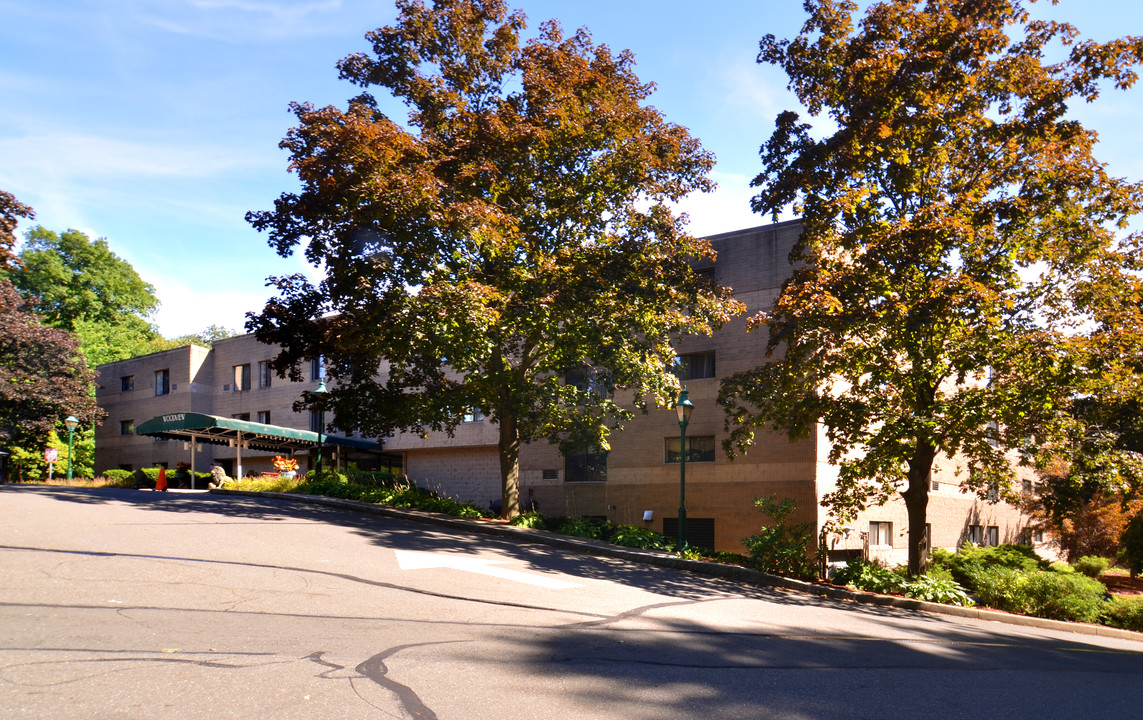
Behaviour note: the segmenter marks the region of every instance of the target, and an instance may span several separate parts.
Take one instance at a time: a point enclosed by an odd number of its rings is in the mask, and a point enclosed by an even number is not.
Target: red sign
[[[58,458],[58,450],[55,448],[46,448],[44,452],[45,461],[50,463],[54,463]]]

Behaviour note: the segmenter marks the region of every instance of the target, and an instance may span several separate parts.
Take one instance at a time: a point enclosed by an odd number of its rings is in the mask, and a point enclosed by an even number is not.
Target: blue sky
[[[244,220],[246,211],[270,208],[276,196],[297,186],[277,145],[293,122],[286,105],[294,100],[343,106],[356,89],[337,79],[336,60],[367,48],[363,33],[394,21],[392,0],[0,0],[0,186],[37,210],[36,223],[58,231],[73,227],[103,238],[157,288],[162,305],[156,319],[163,335],[176,336],[217,324],[241,330],[245,311],[259,309],[271,293],[264,286],[266,275],[313,271],[297,259],[280,259]],[[758,40],[766,33],[791,38],[804,20],[801,0],[517,0],[533,28],[545,19],[558,18],[567,29],[588,26],[596,42],[635,52],[639,77],[659,85],[651,101],[669,120],[689,128],[719,158],[713,177],[721,186],[715,194],[687,199],[693,232],[705,235],[764,223],[749,212],[749,180],[759,171],[757,149],[770,133],[776,113],[796,106],[780,70],[755,64]],[[1075,107],[1074,115],[1101,134],[1098,155],[1116,175],[1143,180],[1143,86],[1106,94],[1095,105]],[[1074,23],[1084,36],[1099,40],[1143,32],[1143,5],[1134,0],[1061,0],[1057,7],[1039,2],[1035,12]],[[405,112],[394,104],[392,117],[402,119]]]

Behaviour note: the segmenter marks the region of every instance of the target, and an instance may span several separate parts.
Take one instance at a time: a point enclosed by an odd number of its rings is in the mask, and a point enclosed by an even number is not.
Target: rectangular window
[[[1032,533],[1032,539],[1034,543],[1042,543],[1044,540],[1044,535],[1042,530],[1034,530]]]
[[[469,408],[463,415],[461,420],[465,423],[471,423],[483,421],[484,416],[479,409],[473,408]]]
[[[170,374],[169,369],[164,369],[155,372],[154,377],[155,381],[154,384],[155,396],[165,395],[170,393]]]
[[[119,464],[118,467],[121,470],[125,470],[130,471],[134,470],[134,468],[132,464]]]
[[[968,528],[968,539],[970,543],[979,546],[983,544],[984,538],[983,526],[979,525],[970,525]]]
[[[875,545],[892,546],[893,542],[892,529],[892,522],[872,521],[869,524],[869,534],[868,539],[871,546]]]
[[[711,378],[715,377],[715,351],[680,355],[676,360],[675,373],[678,378],[683,381]]]
[[[258,362],[258,388],[271,388],[272,376],[273,375],[271,365],[269,360],[267,360]]]
[[[607,371],[600,368],[577,368],[567,372],[565,376],[565,384],[573,386],[584,392],[592,392],[602,397],[610,397],[611,393],[606,382],[607,376]]]
[[[939,481],[932,480],[930,483],[930,492],[938,492],[940,489],[940,485]]]
[[[716,268],[713,266],[708,268],[696,269],[695,273],[701,283],[706,285],[708,287],[714,287],[716,284]]]
[[[121,391],[125,392],[134,390],[134,376],[132,375],[121,377]]]
[[[702,548],[713,549],[715,541],[715,520],[711,518],[698,518],[688,517],[686,523],[686,541],[689,546]],[[663,534],[673,540],[678,537],[678,517],[673,517],[663,518]]]
[[[120,422],[120,434],[125,436],[128,435],[133,435],[135,431],[133,420],[124,420]]]
[[[715,436],[689,436],[686,438],[687,452],[686,459],[688,463],[695,462],[715,462]],[[681,437],[667,437],[665,441],[665,463],[679,463],[681,458],[680,447]]]
[[[1022,480],[1022,490],[1023,494],[1031,496],[1033,492],[1033,484],[1031,480]]]
[[[250,421],[250,413],[238,413],[232,415],[232,418],[242,421]]]
[[[569,451],[565,456],[565,482],[602,482],[607,480],[607,453],[593,446],[575,451]]]
[[[263,411],[258,411],[257,416],[257,422],[264,424],[271,424],[271,413],[268,409]]]
[[[310,363],[311,368],[310,375],[312,381],[316,381],[325,377],[325,370],[324,359],[320,356],[311,360]]]
[[[238,365],[233,366],[233,392],[244,391],[251,389],[251,367],[249,363]]]
[[[998,526],[989,526],[986,528],[985,539],[986,546],[994,547],[999,545],[999,530]]]

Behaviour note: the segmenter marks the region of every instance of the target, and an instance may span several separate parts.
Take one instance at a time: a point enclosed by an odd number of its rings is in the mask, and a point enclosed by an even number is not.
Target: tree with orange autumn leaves
[[[341,76],[364,89],[345,109],[294,104],[298,124],[283,141],[302,189],[280,196],[273,210],[247,215],[283,257],[298,251],[327,274],[317,286],[298,276],[270,279],[278,294],[246,325],[260,340],[282,346],[275,363],[281,372],[299,376],[305,359],[323,356],[331,380],[327,396],[307,395],[309,407],[332,410],[334,425],[379,437],[398,430],[452,432],[466,413],[477,410],[497,424],[504,516],[519,513],[519,455],[522,444],[545,439],[568,449],[589,446],[607,450],[609,434],[635,409],[672,403],[678,391],[673,340],[681,334],[709,333],[741,309],[725,289],[711,287],[692,271],[691,262],[714,255],[708,243],[692,238],[668,204],[696,190],[709,190],[712,158],[687,132],[644,103],[654,88],[635,76],[633,57],[593,43],[586,29],[566,35],[555,20],[542,24],[535,36],[524,41],[525,16],[499,0],[399,0],[397,23],[368,34],[373,52],[351,55],[339,63]],[[377,89],[391,94],[411,109],[405,125],[384,115],[373,93]],[[564,382],[570,371],[589,382]]]
[[[753,327],[769,331],[768,362],[723,384],[732,448],[745,448],[763,424],[802,438],[823,425],[840,478],[824,501],[841,521],[899,494],[909,510],[909,573],[921,572],[930,476],[938,456],[957,457],[966,467],[959,481],[985,498],[995,490],[1012,498],[1013,458],[1029,463],[1082,446],[1085,429],[1070,404],[1097,391],[1116,365],[1113,338],[1095,339],[1090,326],[1117,333],[1112,317],[1139,317],[1140,237],[1120,232],[1143,205],[1143,186],[1110,175],[1094,157],[1095,134],[1067,115],[1070,102],[1096,100],[1107,87],[1130,88],[1143,55],[1143,37],[1100,43],[1081,39],[1069,24],[1032,18],[1024,0],[888,0],[872,3],[862,16],[850,0],[805,0],[808,18],[797,38],[764,38],[758,61],[780,65],[789,75],[789,87],[812,116],[827,116],[835,128],[821,137],[793,111],[782,112],[761,152],[763,170],[756,180],[755,211],[776,214],[792,205],[804,220],[804,233],[791,258],[796,268],[772,311],[754,318]]]

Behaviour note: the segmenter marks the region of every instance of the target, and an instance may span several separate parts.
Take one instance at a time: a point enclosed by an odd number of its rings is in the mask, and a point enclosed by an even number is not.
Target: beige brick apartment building
[[[759,433],[753,449],[731,461],[721,451],[724,417],[717,399],[720,378],[758,365],[766,342],[763,333],[746,334],[742,317],[711,338],[685,338],[679,346],[683,378],[695,407],[688,427],[687,498],[688,533],[691,543],[740,551],[742,538],[755,533],[764,519],[754,508],[753,499],[774,493],[797,500],[799,519],[821,528],[829,517],[818,501],[834,487],[838,470],[827,462],[828,446],[824,434],[795,444],[778,434]],[[302,391],[316,388],[319,372],[316,364],[303,383],[272,377],[265,364],[276,352],[248,335],[219,341],[212,350],[192,346],[100,366],[97,399],[109,416],[96,435],[96,470],[185,460],[187,443],[135,436],[134,426],[153,417],[183,410],[313,430],[315,419],[290,409]],[[659,409],[633,419],[612,441],[612,451],[604,457],[562,456],[557,447],[542,443],[525,447],[521,455],[521,498],[535,502],[548,515],[594,516],[641,525],[674,535],[679,502],[678,425],[674,409]],[[384,455],[358,456],[359,462],[398,464],[413,482],[483,506],[500,497],[496,428],[475,414],[459,426],[453,436],[400,434],[384,440]],[[789,273],[788,254],[800,231],[800,222],[792,221],[709,237],[718,254],[717,262],[699,266],[749,307],[744,317],[772,304]],[[931,544],[952,549],[967,541],[983,543],[1018,542],[1026,539],[1025,520],[1016,508],[1003,502],[990,503],[961,492],[954,461],[946,459],[934,474],[929,511]],[[869,554],[897,563],[906,560],[907,514],[901,500],[865,511],[851,525],[853,533],[828,537],[831,552],[860,551],[867,542]],[[211,460],[233,470],[235,448],[202,446]],[[270,453],[251,453],[246,469],[268,469]]]

